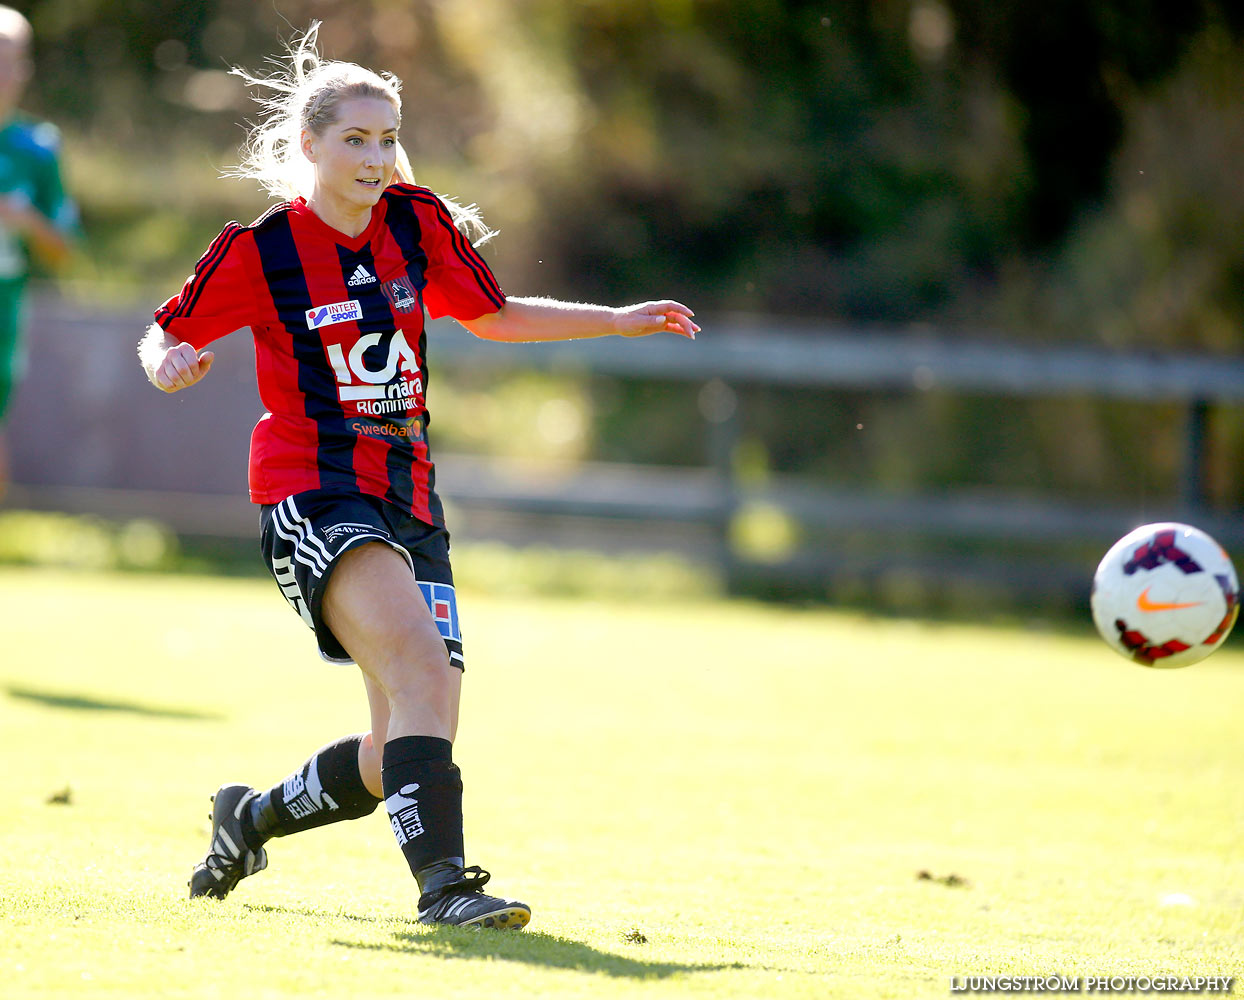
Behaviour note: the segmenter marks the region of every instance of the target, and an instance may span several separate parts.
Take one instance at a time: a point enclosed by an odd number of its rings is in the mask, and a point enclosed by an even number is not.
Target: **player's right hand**
[[[206,350],[200,353],[189,343],[183,342],[166,351],[161,363],[155,368],[151,375],[151,382],[161,390],[170,393],[189,387],[204,377],[210,369],[214,360],[214,353]]]

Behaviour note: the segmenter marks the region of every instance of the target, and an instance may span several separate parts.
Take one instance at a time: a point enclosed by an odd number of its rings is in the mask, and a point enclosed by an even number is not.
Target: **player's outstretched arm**
[[[566,302],[542,298],[514,298],[510,297],[499,311],[463,323],[473,334],[484,339],[508,342],[557,341],[617,335],[628,337],[641,337],[664,332],[673,333],[693,339],[700,328],[692,319],[694,314],[688,307],[672,300],[651,301],[619,308]]]
[[[153,323],[139,344],[138,350],[140,361],[150,382],[164,392],[172,393],[195,384],[208,373],[214,360],[214,353],[207,350],[200,352],[189,343],[179,341],[168,334],[157,324]]]
[[[73,244],[68,235],[57,227],[26,199],[12,195],[0,196],[0,224],[22,236],[41,264],[51,270],[56,270],[67,264],[73,252]]]

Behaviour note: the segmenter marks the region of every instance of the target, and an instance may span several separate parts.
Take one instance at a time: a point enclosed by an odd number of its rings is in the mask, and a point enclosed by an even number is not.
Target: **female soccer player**
[[[225,784],[214,796],[209,853],[192,871],[189,895],[223,898],[244,878],[267,866],[266,840],[371,813],[383,798],[399,846],[418,884],[420,922],[512,928],[525,926],[531,913],[524,903],[483,894],[490,874],[464,861],[461,778],[452,758],[464,664],[446,530],[428,450],[424,314],[452,316],[480,338],[508,342],[698,332],[690,310],[675,301],[654,301],[618,309],[507,295],[453,219],[465,211],[412,182],[398,142],[401,108],[397,78],[317,56],[315,26],[291,47],[289,69],[273,78],[242,77],[274,92],[250,138],[240,173],[291,199],[276,205],[248,227],[230,223],[212,243],[181,290],[158,309],[138,352],[151,383],[170,394],[195,384],[212,368],[211,340],[249,326],[256,344],[258,388],[266,410],[251,438],[250,494],[262,508],[261,548],[281,592],[313,631],[323,658],[360,667],[370,710],[370,732],[343,738],[320,749],[285,780],[261,792],[247,785]]]

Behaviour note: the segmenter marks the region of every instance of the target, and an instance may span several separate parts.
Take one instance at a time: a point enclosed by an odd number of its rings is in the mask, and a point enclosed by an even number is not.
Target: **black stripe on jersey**
[[[353,437],[347,429],[344,413],[338,399],[336,381],[326,362],[320,334],[307,328],[306,313],[313,305],[287,212],[269,213],[253,231],[265,280],[282,325],[292,338],[292,351],[298,364],[298,387],[303,396],[306,415],[317,424],[317,461],[321,489],[359,492],[358,480],[353,470]]]
[[[428,189],[415,186],[400,186],[398,190],[411,199],[434,208],[441,223],[450,233],[451,245],[459,258],[474,274],[481,289],[498,310],[504,305],[505,298],[490,269],[455,224],[443,201]]]
[[[374,257],[368,242],[359,250],[354,252],[339,243],[336,247],[343,280],[349,297],[358,300],[362,306],[363,316],[357,323],[361,334],[386,334],[394,331],[394,323],[387,298],[383,295]],[[388,356],[389,344],[381,343],[370,348],[364,353],[370,368],[382,367]],[[360,265],[364,268],[371,279],[361,284],[350,284]]]
[[[409,197],[396,197],[388,200],[389,209],[386,215],[386,224],[408,263],[406,271],[419,297],[422,311],[422,292],[427,283],[425,275],[428,259],[422,243],[422,229]],[[443,506],[435,490],[435,466],[429,469],[428,488],[429,511],[435,524],[444,524]],[[421,329],[417,351],[423,371],[425,395],[431,378],[427,347],[427,333],[425,324]],[[431,462],[431,451],[427,436],[427,427],[431,420],[431,414],[425,411],[423,415],[425,453]],[[419,189],[402,188],[408,193]]]
[[[431,194],[425,196],[419,193],[414,199],[434,207],[442,224],[450,233],[452,246],[459,257],[471,270],[485,295],[499,309],[505,305],[505,298],[490,269],[454,222],[442,200]]]
[[[431,421],[430,413],[425,410],[423,417],[423,440],[426,456],[429,462],[428,480],[427,484],[428,494],[427,498],[429,513],[434,524],[444,525],[444,512],[443,505],[436,491],[436,470],[431,461],[431,450],[427,434],[427,428]],[[426,325],[422,325],[417,349],[423,370],[425,394],[430,377],[427,359],[427,332]]]
[[[181,296],[175,310],[166,311],[162,308],[156,318],[161,326],[172,319],[187,316],[199,299],[210,277],[227,254],[229,248],[243,230],[237,222],[230,222],[221,232],[208,248],[196,264],[187,293]]]
[[[289,201],[285,201],[269,207],[258,217],[250,224],[248,228],[254,229],[259,227],[265,223],[270,217],[278,213],[286,212],[293,207],[293,203]]]
[[[407,262],[406,272],[418,296],[422,312],[422,294],[427,282],[425,274],[428,264],[427,254],[423,247],[421,227],[408,197],[392,197],[386,194],[387,209],[385,223]],[[421,359],[427,356],[420,350]]]
[[[358,324],[362,334],[382,334],[379,342],[366,349],[363,355],[364,364],[372,371],[382,369],[388,361],[395,325],[389,301],[383,293],[374,256],[369,243],[356,252],[338,244],[337,249],[343,281],[352,294],[360,303],[363,315]],[[412,510],[414,487],[412,472],[413,444],[407,437],[386,439],[386,464],[388,483],[385,499],[406,511]],[[376,280],[352,287],[348,283],[361,265]]]

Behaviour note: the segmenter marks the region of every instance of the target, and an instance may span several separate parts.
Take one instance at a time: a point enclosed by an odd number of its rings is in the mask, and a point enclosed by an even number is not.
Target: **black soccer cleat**
[[[267,853],[262,847],[257,851],[250,850],[245,843],[242,832],[241,817],[245,808],[258,793],[250,786],[236,784],[222,786],[212,798],[212,835],[208,855],[194,867],[189,883],[191,898],[206,896],[223,900],[241,879],[267,867]]]
[[[419,880],[421,891],[418,919],[421,923],[520,930],[531,918],[530,908],[521,902],[484,895],[483,890],[491,875],[476,865],[465,869],[459,864],[439,862],[420,871]]]

